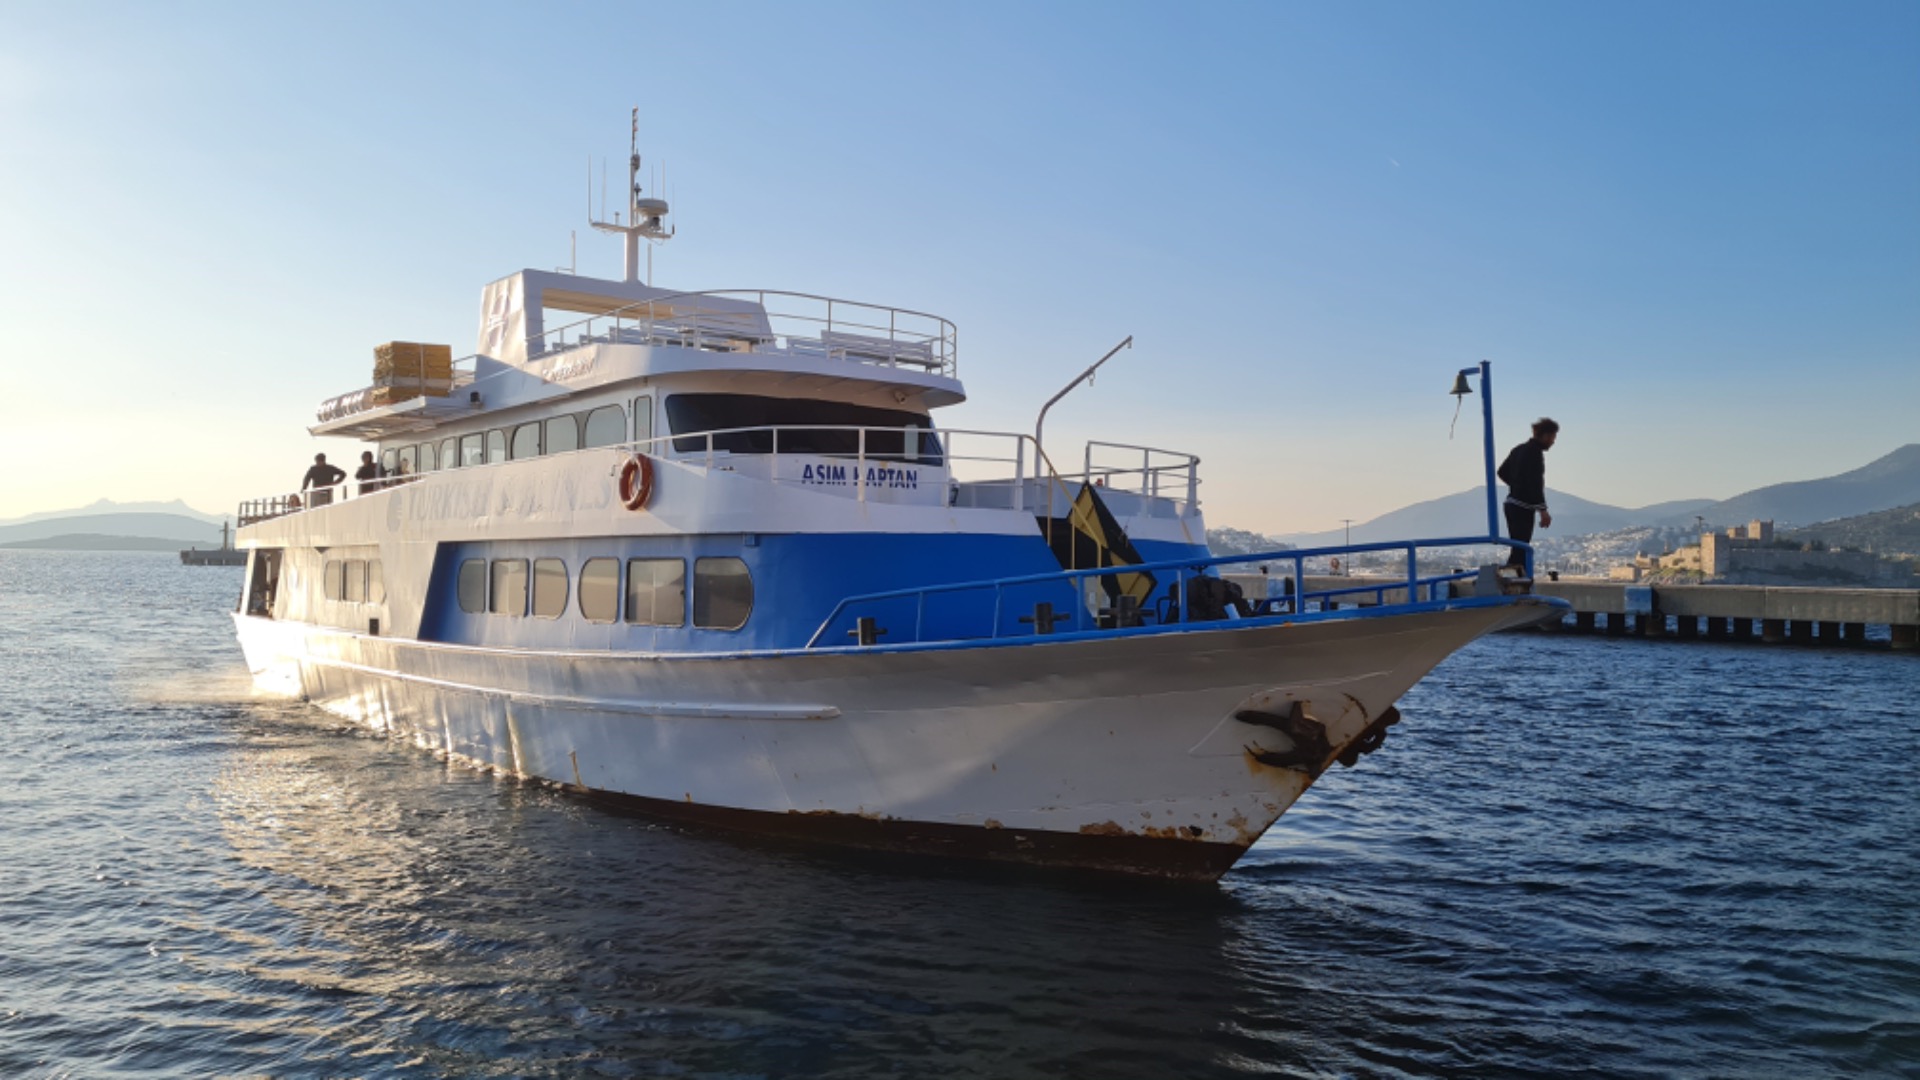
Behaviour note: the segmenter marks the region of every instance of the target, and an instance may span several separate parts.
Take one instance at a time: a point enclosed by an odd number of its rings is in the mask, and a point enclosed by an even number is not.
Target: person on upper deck
[[[1546,500],[1544,485],[1545,454],[1555,443],[1559,426],[1555,420],[1543,417],[1532,424],[1532,438],[1512,449],[1497,471],[1497,476],[1510,487],[1503,507],[1510,538],[1521,543],[1531,543],[1537,513],[1539,528],[1550,528],[1551,517]],[[1516,568],[1524,568],[1525,553],[1516,547],[1511,551],[1507,565]]]
[[[379,482],[385,475],[384,469],[375,459],[372,451],[362,451],[361,462],[354,475],[358,485],[358,493],[363,496],[379,490],[382,486]]]
[[[310,502],[311,506],[316,507],[330,504],[332,497],[331,487],[346,480],[346,473],[341,469],[328,463],[324,453],[315,454],[314,463],[305,474],[301,488],[302,493],[310,488],[314,489]]]

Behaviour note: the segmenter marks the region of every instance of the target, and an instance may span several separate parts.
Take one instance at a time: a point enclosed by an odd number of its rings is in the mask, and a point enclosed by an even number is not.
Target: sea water
[[[1401,702],[1406,721],[1357,769],[1333,769],[1218,886],[1179,886],[870,857],[717,836],[605,812],[550,788],[480,774],[251,690],[229,624],[241,571],[180,566],[171,556],[0,552],[0,1076],[208,1075],[841,1077],[1578,1076],[1914,1076],[1920,1061],[1920,655],[1514,634],[1483,640],[1452,658]]]

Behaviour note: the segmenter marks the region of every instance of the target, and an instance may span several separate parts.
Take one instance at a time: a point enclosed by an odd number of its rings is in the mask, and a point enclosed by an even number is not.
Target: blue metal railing
[[[878,642],[873,633],[887,636],[886,644],[912,644],[939,641],[993,639],[1053,632],[1037,604],[1056,605],[1059,613],[1050,620],[1070,625],[1069,633],[1102,629],[1165,630],[1213,620],[1195,619],[1189,581],[1228,565],[1291,563],[1290,596],[1247,598],[1256,615],[1304,614],[1315,601],[1325,610],[1340,597],[1373,593],[1375,604],[1385,606],[1387,593],[1404,591],[1406,606],[1438,605],[1451,595],[1442,596],[1441,587],[1477,577],[1479,569],[1421,576],[1417,565],[1420,550],[1491,545],[1524,551],[1528,576],[1533,572],[1532,546],[1496,536],[1482,536],[1383,542],[1175,560],[909,588],[850,597],[840,601],[807,642],[808,649],[837,645],[836,630],[866,645]],[[1385,551],[1404,552],[1406,577],[1330,589],[1306,590],[1306,560]],[[1140,573],[1155,574],[1159,605],[1140,608],[1141,623],[1124,627],[1112,608],[1103,612],[1088,609],[1089,581]],[[950,630],[928,636],[929,608],[942,598],[977,597],[960,616],[965,632]],[[892,624],[912,625],[910,639],[893,626],[878,627],[883,616]],[[937,620],[952,623],[954,612],[935,611]],[[991,594],[991,615],[981,594]],[[983,615],[991,620],[983,629],[978,623]]]

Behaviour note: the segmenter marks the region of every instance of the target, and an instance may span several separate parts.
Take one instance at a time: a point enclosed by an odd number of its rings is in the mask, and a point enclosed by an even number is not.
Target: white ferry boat
[[[955,325],[926,313],[774,290],[674,291],[642,283],[642,246],[667,238],[666,202],[643,197],[632,156],[625,221],[594,223],[625,238],[624,281],[523,269],[484,287],[475,356],[436,366],[433,349],[389,350],[375,386],[325,403],[311,433],[368,442],[386,474],[243,503],[238,543],[249,555],[236,632],[256,682],[474,766],[544,781],[665,818],[869,847],[1212,880],[1226,871],[1327,767],[1375,748],[1398,717],[1394,701],[1447,655],[1481,635],[1557,612],[1555,600],[1499,594],[1451,598],[1459,575],[1420,576],[1419,550],[1499,540],[1474,537],[1226,557],[1208,553],[1195,457],[1132,444],[1088,443],[1064,472],[1031,435],[942,428],[934,412],[963,400]],[[1372,550],[1404,553],[1407,579],[1363,608],[1308,589],[1306,560]],[[1222,575],[1259,564],[1283,568],[1281,595],[1242,600]]]

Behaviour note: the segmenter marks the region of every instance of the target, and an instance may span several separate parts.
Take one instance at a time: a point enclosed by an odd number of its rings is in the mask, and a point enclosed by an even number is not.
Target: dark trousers
[[[1530,543],[1534,533],[1537,516],[1537,511],[1505,502],[1503,508],[1510,538],[1523,543]],[[1525,552],[1519,549],[1511,549],[1507,565],[1513,567],[1523,568],[1525,564]]]

